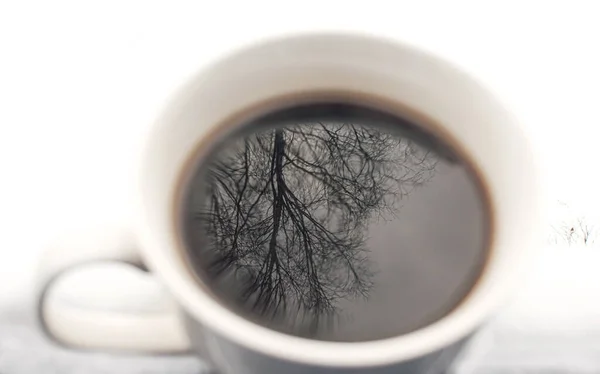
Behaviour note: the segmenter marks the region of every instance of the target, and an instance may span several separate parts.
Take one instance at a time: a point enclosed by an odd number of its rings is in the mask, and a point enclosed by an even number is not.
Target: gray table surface
[[[200,360],[189,356],[170,357],[118,355],[72,351],[52,344],[41,335],[35,323],[31,307],[27,303],[18,305],[2,305],[0,309],[0,374],[78,374],[82,373],[93,374],[109,373],[138,374],[167,373],[198,374],[206,372],[206,368]],[[577,374],[600,373],[600,335],[585,333],[533,333],[516,326],[510,327],[501,321],[492,323],[476,337],[462,360],[456,366],[452,373],[461,374],[479,374],[540,373],[551,374],[568,373]]]

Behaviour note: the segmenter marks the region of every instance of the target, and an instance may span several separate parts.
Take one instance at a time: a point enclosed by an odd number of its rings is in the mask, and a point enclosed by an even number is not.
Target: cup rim
[[[227,309],[200,288],[181,261],[175,258],[174,253],[181,253],[172,214],[168,219],[169,228],[156,226],[147,218],[153,204],[142,192],[137,200],[136,228],[147,261],[163,280],[185,310],[201,324],[234,343],[269,356],[284,360],[324,366],[349,367],[363,367],[369,365],[384,365],[415,358],[443,348],[469,335],[485,319],[516,284],[515,272],[530,262],[537,228],[539,207],[534,160],[527,154],[520,167],[531,172],[526,178],[523,191],[526,199],[520,199],[524,204],[523,216],[529,220],[528,233],[522,236],[521,251],[509,248],[510,241],[494,239],[486,268],[474,287],[456,309],[430,325],[400,336],[380,340],[348,343],[312,340],[274,331],[246,320]],[[391,49],[392,53],[382,55],[399,65],[416,56],[427,63],[424,74],[412,78],[424,80],[431,67],[464,85],[462,93],[472,96],[474,92],[479,95],[499,113],[510,114],[508,108],[497,100],[494,93],[452,64],[414,46],[384,38],[344,32],[340,33],[305,33],[280,36],[236,51],[227,58],[241,61],[257,51],[274,51],[285,47],[291,57],[296,46],[318,41],[333,46],[337,43],[351,43],[357,56],[380,49]],[[505,126],[501,132],[506,137],[528,144],[513,114],[504,116]],[[177,107],[177,102],[196,99],[198,86],[187,84],[166,107]],[[142,165],[142,189],[153,176],[152,169],[156,164],[146,156]],[[161,132],[153,132],[145,155],[157,150],[161,144]],[[171,196],[165,197],[168,211],[173,213],[172,205],[178,202],[176,188],[171,188],[176,182],[173,178],[170,182]],[[164,129],[177,119],[166,110],[155,126]],[[222,66],[222,61],[218,61],[193,79],[194,83]],[[444,94],[457,95],[454,87],[446,86]],[[285,59],[274,62],[285,68]],[[161,240],[158,236],[159,230],[164,234]],[[471,111],[463,107],[462,112]],[[234,89],[229,82],[229,90]]]

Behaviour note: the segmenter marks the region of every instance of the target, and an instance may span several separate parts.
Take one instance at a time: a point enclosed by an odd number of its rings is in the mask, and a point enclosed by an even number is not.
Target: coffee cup
[[[222,373],[349,373],[434,373],[444,371],[471,338],[518,285],[537,249],[541,206],[535,155],[517,117],[491,90],[451,63],[400,41],[349,33],[283,35],[232,51],[193,76],[169,100],[148,135],[136,178],[135,217],[128,228],[99,228],[92,233],[76,233],[54,243],[43,258],[40,271],[38,313],[43,330],[55,341],[69,347],[98,350],[196,354]],[[272,170],[263,194],[281,202],[255,208],[252,218],[270,224],[264,242],[234,230],[230,234],[213,224],[225,216],[216,216],[207,191],[227,187],[214,170],[232,170],[241,160],[253,165],[249,180]],[[139,298],[126,299],[115,290],[99,295],[94,287],[72,302],[55,292],[73,272],[84,273],[97,262],[121,263],[136,266],[147,280],[135,281],[124,276],[121,286]],[[375,162],[362,145],[362,139],[377,139],[370,143],[390,168],[425,167],[410,175],[412,196],[401,185],[402,199],[388,189],[369,199],[359,194],[367,189],[360,184],[343,196],[363,199],[348,207],[339,191],[347,187],[339,180],[359,181],[363,169]],[[408,252],[389,251],[381,255],[372,274],[394,275],[403,287],[383,287],[375,275],[359,289],[355,265],[338,265],[352,247],[352,261],[371,262],[381,245],[372,244],[371,237],[385,237],[397,231],[397,239],[385,239],[388,248],[414,248],[407,266],[401,265]],[[315,166],[316,154],[305,177],[275,169],[296,164],[305,147],[323,149],[348,134],[356,134],[354,151]],[[407,213],[401,222],[387,220],[386,231],[372,231],[373,211],[365,209],[365,200],[380,208],[391,196],[399,198],[398,216],[427,201],[424,219]],[[272,303],[274,286],[240,286],[275,279],[261,268],[276,263],[259,260],[270,250],[284,253],[295,275],[279,276],[281,303]],[[351,319],[336,320],[328,331],[324,324],[290,322],[288,310],[309,319],[329,307],[328,321],[352,308],[367,308],[378,300],[387,300],[385,314],[353,313]],[[346,218],[330,218],[320,206],[307,215],[307,189],[324,194],[322,200]],[[317,187],[300,187],[320,178],[313,170],[347,170],[352,179],[338,173]],[[282,180],[284,176],[301,209],[285,211]],[[241,139],[256,161],[233,157],[238,148],[227,148]],[[244,258],[233,256],[231,238],[246,242]],[[197,243],[185,219],[201,215]],[[307,248],[315,248],[323,254],[310,256],[318,264],[298,265],[300,256],[307,258]],[[304,232],[294,231],[295,211],[312,227]],[[307,127],[306,122],[323,125],[314,114],[322,114],[338,127]],[[199,212],[191,209],[194,183],[199,183]],[[296,150],[276,163],[278,144]],[[400,149],[414,161],[409,167],[394,159]],[[344,301],[347,293],[369,294],[357,302]],[[239,193],[239,199],[224,196],[218,202],[254,201]],[[260,127],[265,131],[249,140],[241,135]],[[348,121],[363,120],[361,137]],[[249,222],[251,213],[238,207],[238,218]],[[396,177],[372,185],[398,185]],[[440,191],[423,195],[437,182]],[[227,271],[213,269],[227,260]],[[229,281],[216,281],[217,275],[227,274]],[[111,299],[110,308],[97,301]],[[271,139],[264,150],[260,139]],[[310,298],[319,289],[324,296]],[[437,200],[454,203],[433,205]],[[318,239],[305,239],[320,232]]]

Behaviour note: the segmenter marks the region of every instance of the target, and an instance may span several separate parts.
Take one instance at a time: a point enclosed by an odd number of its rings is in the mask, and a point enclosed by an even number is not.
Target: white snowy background
[[[466,69],[495,90],[520,116],[538,154],[549,208],[545,224],[548,228],[571,224],[582,217],[592,225],[600,220],[600,178],[596,178],[600,121],[598,102],[600,95],[600,5],[593,1],[456,1],[330,2],[304,1],[288,2],[104,1],[0,1],[0,239],[0,374],[65,373],[199,373],[202,364],[192,357],[154,358],[75,353],[49,345],[40,335],[32,320],[32,285],[36,262],[47,241],[60,231],[107,221],[127,222],[130,211],[128,199],[140,138],[173,88],[210,59],[242,43],[283,31],[322,29],[360,30],[393,36],[437,53]],[[464,373],[600,373],[600,248],[557,245],[551,241],[516,297],[477,338],[458,370]]]

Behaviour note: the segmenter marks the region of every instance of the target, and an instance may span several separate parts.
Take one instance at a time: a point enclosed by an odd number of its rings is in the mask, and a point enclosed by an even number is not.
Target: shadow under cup
[[[203,142],[203,157],[185,172],[184,198],[179,211],[186,260],[197,281],[222,305],[244,318],[279,332],[311,339],[341,342],[370,341],[394,337],[420,329],[446,316],[464,301],[477,282],[489,257],[491,229],[489,202],[481,180],[471,162],[449,138],[434,131],[434,124],[411,120],[392,111],[369,105],[328,100],[290,105],[262,113],[223,131],[208,146]]]

